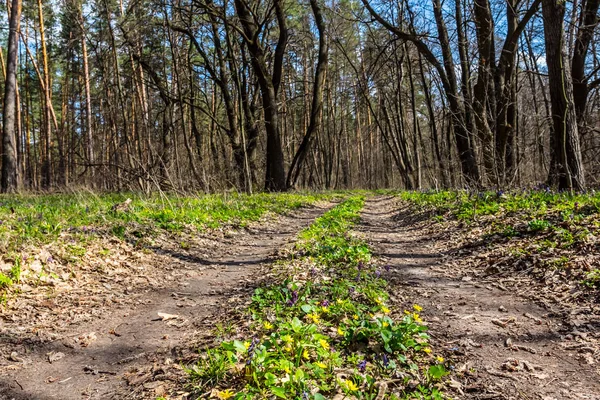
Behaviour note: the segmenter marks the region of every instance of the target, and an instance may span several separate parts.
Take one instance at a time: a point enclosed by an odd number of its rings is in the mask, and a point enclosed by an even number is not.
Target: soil
[[[600,352],[598,348],[599,334],[593,323],[598,318],[594,305],[580,304],[580,308],[588,311],[583,323],[573,327],[572,321],[564,318],[568,313],[557,313],[555,309],[563,309],[565,305],[536,295],[536,284],[523,277],[522,286],[530,286],[533,290],[512,291],[490,277],[483,282],[471,271],[461,269],[461,263],[469,264],[465,257],[449,257],[457,251],[451,246],[454,241],[433,229],[430,221],[416,220],[408,207],[389,197],[377,197],[367,202],[359,229],[386,263],[390,265],[392,273],[391,284],[399,307],[411,310],[414,303],[423,307],[422,317],[429,325],[434,350],[445,357],[448,367],[453,370],[449,383],[452,398],[461,399],[539,399],[543,400],[564,399],[600,399]]]
[[[147,279],[145,287],[139,283],[140,274],[120,278],[119,284],[104,283],[90,293],[72,290],[62,296],[44,301],[44,292],[35,290],[23,298],[10,303],[7,312],[0,316],[0,370],[0,399],[83,399],[156,398],[174,386],[184,387],[185,374],[179,364],[201,339],[212,336],[226,312],[242,306],[250,300],[250,293],[257,282],[264,278],[260,267],[270,262],[280,249],[293,241],[300,230],[309,225],[331,205],[321,204],[276,217],[269,218],[244,230],[215,231],[192,240],[186,250],[168,240],[157,241],[148,254],[137,255],[136,260],[147,264],[134,266],[141,268]],[[17,318],[11,310],[19,312],[28,311],[27,318]],[[85,318],[76,318],[84,310],[89,313]],[[92,312],[85,307],[92,300]],[[115,301],[104,301],[110,296]]]
[[[194,348],[219,341],[219,331],[228,329],[224,321],[234,322],[229,315],[249,303],[252,289],[269,277],[269,263],[281,256],[280,250],[295,240],[296,234],[332,205],[323,204],[264,221],[245,230],[229,230],[187,238],[185,249],[172,238],[157,241],[144,252],[132,248],[116,253],[128,263],[128,267],[85,272],[77,286],[47,299],[44,291],[29,289],[0,313],[0,399],[153,399],[168,393],[171,399],[186,399],[186,373],[180,365],[191,364],[195,358]],[[454,231],[444,231],[427,217],[420,218],[396,198],[379,196],[368,200],[356,229],[372,246],[380,260],[390,266],[389,277],[395,310],[412,309],[414,303],[423,307],[422,316],[428,325],[435,355],[442,355],[451,374],[447,379],[448,394],[454,399],[528,399],[547,400],[570,399],[600,400],[600,308],[592,300],[576,304],[570,303],[525,275],[511,278],[511,282],[476,272],[473,256],[462,251]]]

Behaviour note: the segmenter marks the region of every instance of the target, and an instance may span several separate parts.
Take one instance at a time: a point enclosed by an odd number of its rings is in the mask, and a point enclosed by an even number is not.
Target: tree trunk
[[[18,190],[18,179],[16,138],[17,112],[17,87],[18,32],[20,28],[21,0],[12,0],[9,27],[9,35],[7,53],[7,59],[3,115],[3,137],[2,170],[1,189],[3,193],[12,193]]]
[[[585,182],[579,140],[573,92],[573,86],[566,54],[564,28],[565,4],[560,0],[542,0],[542,12],[544,20],[544,29],[546,56],[552,111],[552,118],[554,129],[553,151],[556,162],[555,168],[551,170],[549,179],[552,183],[557,183],[560,190],[581,190],[585,188]]]

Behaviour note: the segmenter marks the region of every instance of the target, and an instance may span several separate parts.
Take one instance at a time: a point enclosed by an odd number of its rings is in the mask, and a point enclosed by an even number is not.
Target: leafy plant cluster
[[[349,230],[357,220],[363,204],[363,198],[355,195],[328,212],[301,233],[296,247],[298,258],[281,266],[288,276],[281,282],[256,289],[248,313],[252,321],[243,338],[223,342],[217,347],[205,350],[197,364],[188,370],[196,392],[204,393],[211,389],[213,396],[218,398],[253,399],[257,398],[322,399],[335,397],[369,399],[442,398],[435,384],[447,373],[442,357],[432,357],[425,328],[419,314],[421,308],[417,305],[399,316],[390,309],[385,277],[386,272],[369,263],[372,255],[365,243],[349,234]]]

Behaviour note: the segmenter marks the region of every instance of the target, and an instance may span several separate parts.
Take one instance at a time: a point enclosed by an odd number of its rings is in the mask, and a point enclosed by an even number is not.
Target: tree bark
[[[582,163],[573,92],[573,85],[566,53],[564,27],[565,5],[562,0],[542,0],[542,12],[544,20],[544,29],[546,56],[552,111],[552,118],[554,129],[553,151],[556,162],[555,167],[550,172],[549,181],[557,183],[560,190],[583,190],[585,186],[584,172]]]
[[[8,45],[3,114],[3,137],[2,170],[1,189],[3,193],[11,193],[15,192],[19,189],[18,185],[19,181],[17,163],[16,133],[17,117],[17,72],[18,50],[18,32],[20,28],[21,4],[21,0],[12,0],[10,16]]]

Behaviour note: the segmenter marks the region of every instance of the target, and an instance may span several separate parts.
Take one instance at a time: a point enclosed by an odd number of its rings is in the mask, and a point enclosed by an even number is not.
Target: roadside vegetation
[[[25,278],[32,284],[48,283],[56,274],[57,264],[70,269],[81,263],[84,255],[92,253],[102,257],[118,251],[118,246],[111,247],[107,242],[126,243],[139,249],[152,245],[153,240],[161,235],[170,235],[182,248],[188,246],[184,236],[205,230],[244,226],[263,217],[268,213],[281,213],[307,205],[319,200],[337,196],[333,194],[263,194],[249,195],[233,193],[229,194],[190,196],[140,196],[132,194],[117,194],[97,195],[91,194],[78,194],[5,196],[0,197],[0,287],[0,298],[6,300],[6,289]]]
[[[414,213],[429,216],[442,227],[460,230],[466,234],[460,249],[474,251],[478,249],[490,250],[479,261],[480,272],[486,275],[499,275],[517,272],[526,273],[550,285],[565,282],[576,283],[580,289],[595,289],[579,293],[580,296],[596,296],[600,287],[600,254],[598,246],[598,239],[600,232],[600,194],[594,192],[573,194],[566,192],[553,192],[548,189],[508,192],[471,192],[451,191],[429,192],[401,192],[398,197],[411,204]]]
[[[291,259],[278,263],[273,267],[280,278],[255,290],[251,305],[244,312],[250,322],[245,326],[233,327],[229,338],[215,347],[203,349],[197,364],[189,368],[191,386],[197,395],[223,399],[285,398],[290,399],[337,399],[346,398],[375,399],[442,398],[437,384],[447,373],[443,358],[432,354],[426,327],[420,317],[421,307],[417,304],[410,310],[395,310],[390,306],[385,267],[377,264],[365,242],[350,232],[365,202],[362,196],[353,196],[329,211],[300,233]]]

